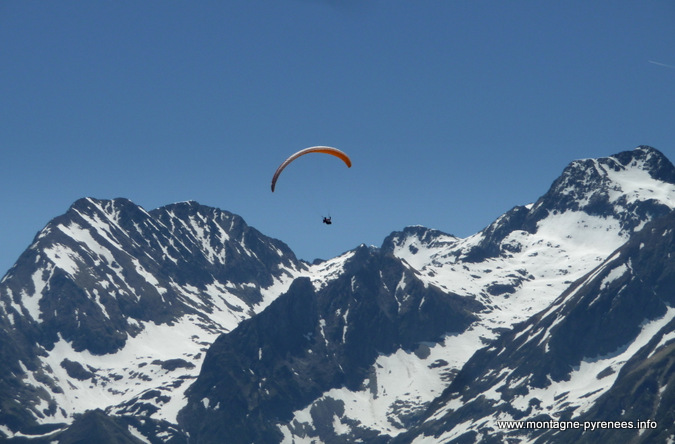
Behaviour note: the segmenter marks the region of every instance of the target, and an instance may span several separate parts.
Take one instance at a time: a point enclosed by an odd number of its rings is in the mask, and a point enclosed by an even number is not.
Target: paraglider
[[[271,191],[274,192],[277,180],[282,171],[292,162],[299,157],[309,153],[322,153],[334,156],[342,160],[346,164],[348,168],[351,168],[351,159],[342,151],[336,148],[325,146],[313,146],[299,151],[293,154],[281,163],[281,164],[274,173],[271,184]],[[327,225],[332,225],[332,220],[330,215],[327,217],[323,217],[323,223]]]
[[[299,151],[289,157],[278,167],[273,176],[271,184],[271,189],[274,193],[277,180],[282,171],[292,162],[299,157],[309,153],[322,153],[334,156],[342,160],[350,169],[351,165],[351,159],[343,152],[335,148],[324,146],[314,146]]]

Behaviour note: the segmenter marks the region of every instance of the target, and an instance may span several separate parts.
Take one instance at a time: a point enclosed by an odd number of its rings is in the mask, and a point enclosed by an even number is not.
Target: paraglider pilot
[[[324,217],[323,219],[323,223],[327,224],[328,225],[332,224],[331,217]]]

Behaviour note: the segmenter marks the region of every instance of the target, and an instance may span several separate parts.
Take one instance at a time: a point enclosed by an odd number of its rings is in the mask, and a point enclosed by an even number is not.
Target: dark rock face
[[[95,410],[87,412],[73,422],[71,426],[59,436],[59,443],[76,444],[90,442],[116,444],[140,444],[142,441],[134,437],[125,426],[118,421],[109,417],[101,410]]]
[[[391,353],[400,348],[416,348],[420,342],[437,340],[445,333],[463,331],[475,318],[473,314],[482,306],[470,299],[443,293],[434,287],[427,287],[415,277],[414,273],[393,256],[361,247],[345,266],[345,273],[317,292],[308,279],[297,279],[287,293],[278,298],[261,314],[240,324],[238,328],[217,340],[208,352],[199,378],[188,391],[189,404],[180,414],[180,421],[195,439],[210,443],[216,436],[227,436],[228,442],[277,442],[282,438],[275,423],[290,420],[293,411],[306,405],[331,388],[343,386],[357,389],[368,375],[369,369],[379,354]]]
[[[100,409],[95,409],[76,416],[68,428],[62,428],[63,425],[48,425],[35,427],[26,431],[28,437],[17,437],[7,441],[16,444],[51,444],[57,442],[61,444],[87,444],[92,443],[115,444],[141,444],[149,441],[153,444],[169,443],[174,444],[186,444],[187,442],[184,436],[172,426],[166,423],[129,417],[117,417],[109,415]]]
[[[92,379],[94,377],[94,373],[85,369],[79,362],[72,361],[68,359],[64,359],[60,364],[67,372],[70,377],[80,380]]]

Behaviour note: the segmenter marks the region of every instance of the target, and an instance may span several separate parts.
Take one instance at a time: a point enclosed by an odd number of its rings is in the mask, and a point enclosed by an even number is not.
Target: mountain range
[[[78,199],[66,213],[50,221],[0,281],[0,438],[7,442],[53,443],[259,443],[670,442],[675,441],[675,239],[675,167],[659,150],[644,146],[603,158],[572,161],[537,202],[514,207],[480,232],[464,238],[417,225],[387,235],[380,247],[361,245],[327,261],[300,261],[283,242],[265,236],[232,213],[193,202],[174,203],[148,212],[127,199]]]

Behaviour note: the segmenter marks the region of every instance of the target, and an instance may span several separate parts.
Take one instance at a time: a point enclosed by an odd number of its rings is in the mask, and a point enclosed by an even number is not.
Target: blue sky
[[[6,1],[0,2],[0,275],[5,273],[42,227],[81,197],[128,198],[147,209],[189,199],[236,213],[261,232],[286,242],[301,259],[330,258],[362,243],[378,245],[391,232],[416,223],[463,237],[475,233],[513,206],[536,201],[572,159],[605,156],[648,143],[675,161],[675,3],[671,1],[427,1],[373,0],[119,1]],[[287,155],[311,145],[332,145],[350,154],[354,166],[348,170],[339,160],[320,154],[304,156],[284,171],[273,194],[268,187],[274,170]],[[323,226],[321,216],[330,212],[334,225]]]

